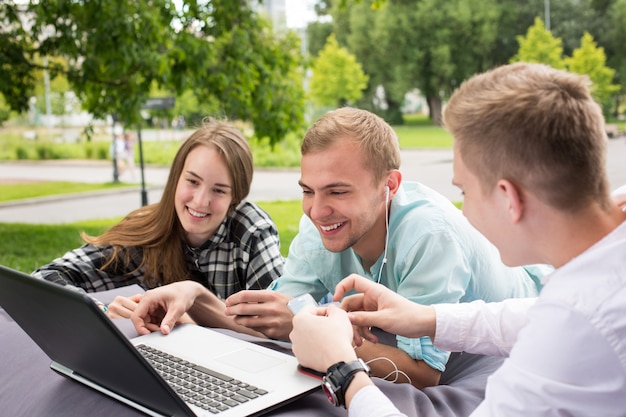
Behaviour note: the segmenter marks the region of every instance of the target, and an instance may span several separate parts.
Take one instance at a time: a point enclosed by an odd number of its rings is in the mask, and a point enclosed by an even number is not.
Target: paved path
[[[142,194],[137,170],[136,186],[126,189],[66,196],[56,196],[17,202],[0,203],[0,222],[43,223],[49,224],[66,223],[84,220],[119,217],[141,206]],[[61,180],[103,183],[112,181],[113,173],[111,162],[102,161],[43,161],[41,162],[8,162],[0,163],[0,180],[25,181],[24,187],[31,180]],[[452,173],[452,154],[450,150],[404,150],[402,154],[402,170],[404,180],[417,180],[435,189],[453,201],[461,200],[460,191],[451,185]],[[298,169],[256,169],[249,199],[255,201],[293,200],[301,198],[301,190],[297,184],[300,174]],[[626,183],[626,138],[609,140],[608,169],[612,189]],[[159,201],[168,173],[168,168],[145,167],[144,173],[148,203],[153,203]],[[132,182],[123,175],[120,179],[125,182]]]

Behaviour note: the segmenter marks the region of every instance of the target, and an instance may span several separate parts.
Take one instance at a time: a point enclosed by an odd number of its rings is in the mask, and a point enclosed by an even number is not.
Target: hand
[[[137,331],[141,335],[160,330],[164,334],[168,334],[172,330],[176,323],[180,321],[186,311],[192,307],[196,299],[205,289],[200,284],[193,281],[181,281],[147,291],[141,298],[131,315],[131,319]]]
[[[345,311],[333,305],[326,307],[306,309],[298,313],[293,319],[293,329],[289,335],[292,342],[292,350],[301,365],[313,369],[324,372],[332,365],[341,361],[349,362],[355,360],[357,356],[352,346],[353,330],[352,326]]]
[[[344,294],[352,290],[362,293],[347,297],[341,302],[341,308],[349,312],[348,316],[351,322],[356,328],[354,335],[354,343],[359,347],[362,342],[361,337],[376,343],[377,339],[369,329],[374,326],[394,334],[412,338],[428,336],[434,339],[436,320],[434,308],[414,303],[380,284],[375,283],[363,277],[353,274],[340,282],[336,287],[334,297],[335,302],[341,300]]]
[[[135,309],[141,298],[143,294],[136,294],[130,297],[116,296],[115,298],[108,306],[106,313],[108,317],[113,319],[122,318],[126,319],[130,318],[132,313]]]
[[[286,340],[292,328],[292,323],[293,315],[287,305],[291,297],[276,291],[266,290],[243,290],[232,295],[225,300],[226,308],[225,312],[227,316],[233,316],[235,323],[262,333],[267,337],[282,340]]]

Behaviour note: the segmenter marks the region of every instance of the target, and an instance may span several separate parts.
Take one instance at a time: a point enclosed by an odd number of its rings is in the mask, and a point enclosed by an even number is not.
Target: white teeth
[[[320,224],[320,228],[325,231],[329,231],[334,230],[341,226],[344,223],[337,223],[330,226],[321,226]]]
[[[189,208],[188,209],[189,213],[195,217],[206,217],[208,214],[200,212],[194,211],[193,209]]]

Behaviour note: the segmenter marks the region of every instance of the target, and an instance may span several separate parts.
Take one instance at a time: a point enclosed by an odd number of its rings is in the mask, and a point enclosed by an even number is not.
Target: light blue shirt
[[[504,265],[496,248],[468,222],[461,212],[447,199],[430,188],[415,182],[403,182],[392,201],[390,210],[387,261],[382,270],[379,282],[394,291],[415,302],[422,304],[465,302],[476,300],[499,301],[507,298],[537,296],[540,285],[542,268],[511,268]],[[336,284],[349,274],[356,273],[377,282],[380,277],[383,253],[370,270],[365,270],[358,255],[350,248],[336,254],[325,249],[318,231],[307,216],[303,216],[300,222],[298,234],[292,242],[282,276],[271,284],[270,288],[294,297],[308,292],[317,300],[334,291]],[[397,346],[415,359],[423,360],[433,368],[443,371],[450,353],[435,348],[429,338],[411,339],[397,336]]]

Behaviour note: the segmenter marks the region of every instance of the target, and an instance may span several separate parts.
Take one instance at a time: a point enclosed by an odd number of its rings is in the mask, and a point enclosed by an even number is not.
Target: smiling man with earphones
[[[317,302],[334,289],[336,284],[349,274],[355,273],[381,284],[415,302],[426,304],[445,302],[498,301],[513,297],[536,296],[540,275],[530,268],[510,268],[501,263],[498,250],[470,225],[460,211],[446,198],[420,183],[403,181],[400,166],[400,151],[396,133],[383,119],[367,111],[351,108],[340,108],[326,114],[307,131],[302,143],[301,176],[299,183],[303,191],[303,212],[298,234],[291,244],[282,276],[272,284],[269,290],[241,291],[222,302],[192,282],[178,283],[147,292],[133,317],[138,330],[161,328],[166,331],[174,325],[179,315],[186,310],[197,323],[215,327],[238,328],[244,326],[272,338],[286,340],[292,328],[293,312],[287,307],[290,299],[309,293]],[[435,348],[429,338],[392,337],[388,344],[363,343],[355,352],[370,366],[373,375],[404,383],[409,382],[420,388],[437,385],[449,356],[448,352]],[[165,312],[161,315],[151,316],[158,308]]]

